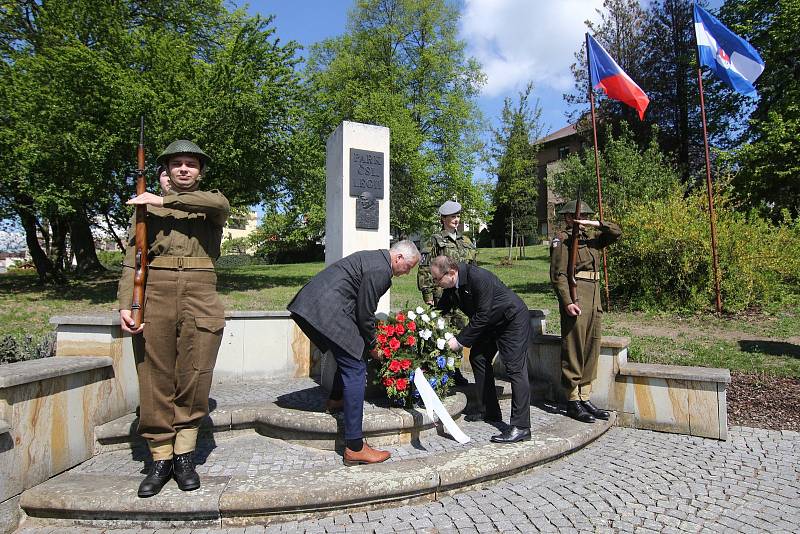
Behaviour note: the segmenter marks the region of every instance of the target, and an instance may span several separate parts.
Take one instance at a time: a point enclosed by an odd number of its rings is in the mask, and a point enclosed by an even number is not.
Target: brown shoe
[[[390,457],[390,453],[387,451],[383,451],[371,448],[365,441],[363,447],[360,451],[356,452],[348,448],[345,448],[343,458],[345,466],[350,466],[362,464],[368,464],[384,462],[386,460]]]
[[[325,405],[325,411],[330,414],[336,413],[342,411],[344,402],[343,403],[343,399],[336,400],[332,399],[327,399]]]

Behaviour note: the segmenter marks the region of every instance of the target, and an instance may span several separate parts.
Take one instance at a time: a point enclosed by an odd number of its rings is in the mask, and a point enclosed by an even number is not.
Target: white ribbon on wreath
[[[431,421],[435,422],[437,418],[441,421],[446,431],[458,442],[462,444],[468,443],[470,439],[458,426],[454,421],[433,389],[420,368],[416,368],[414,375],[414,385],[419,393],[425,407],[428,416]]]

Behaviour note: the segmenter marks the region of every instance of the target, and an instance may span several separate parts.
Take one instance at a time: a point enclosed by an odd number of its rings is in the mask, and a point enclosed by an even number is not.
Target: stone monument
[[[390,209],[389,162],[390,130],[385,127],[345,121],[329,136],[326,145],[326,212],[325,261],[328,265],[352,253],[362,250],[386,249],[390,247],[389,215]],[[379,301],[378,312],[389,313],[390,299],[388,291]]]

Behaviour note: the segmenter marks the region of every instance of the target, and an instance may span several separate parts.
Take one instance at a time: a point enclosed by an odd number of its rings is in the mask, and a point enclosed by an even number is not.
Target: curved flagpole
[[[591,65],[591,60],[589,56],[589,50],[588,31],[585,34],[587,57],[588,77],[588,91],[590,103],[593,135],[595,168],[597,187],[598,208],[600,224],[603,224],[604,219],[602,198],[601,177],[599,167],[599,158],[596,125],[594,95],[592,86]],[[606,249],[603,247],[602,252],[606,302],[606,311],[610,310],[610,297]]]

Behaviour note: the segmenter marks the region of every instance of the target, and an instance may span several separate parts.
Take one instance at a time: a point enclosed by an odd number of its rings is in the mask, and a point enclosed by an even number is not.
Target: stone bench
[[[23,491],[47,480],[55,475],[79,464],[92,456],[94,448],[92,428],[108,420],[108,398],[113,380],[112,359],[108,357],[84,357],[80,358],[51,358],[0,365],[0,518],[8,516],[11,524],[18,509],[17,502]]]

